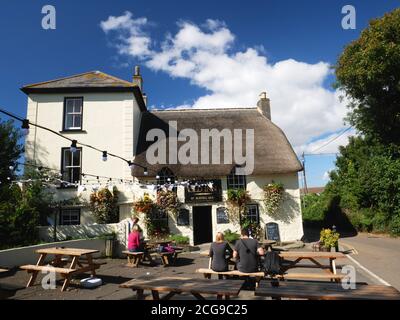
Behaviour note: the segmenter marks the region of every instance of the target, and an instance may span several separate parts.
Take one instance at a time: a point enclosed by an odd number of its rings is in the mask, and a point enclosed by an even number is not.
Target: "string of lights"
[[[120,156],[98,148],[93,146],[68,137],[54,130],[38,124],[32,122],[28,119],[25,119],[10,112],[0,108],[0,112],[12,118],[21,122],[21,127],[22,131],[25,136],[29,134],[30,125],[45,130],[62,138],[71,142],[70,151],[73,153],[77,151],[77,147],[78,145],[86,147],[99,152],[102,154],[102,161],[107,161],[109,156],[119,159],[127,163],[132,170],[136,166],[142,168],[144,171],[144,175],[148,175],[148,169],[145,167],[130,160],[124,158]]]
[[[135,185],[144,188],[150,187],[165,188],[173,188],[179,186],[208,187],[213,188],[213,182],[206,182],[202,183],[197,179],[181,181],[176,180],[172,182],[171,178],[167,178],[167,183],[161,184],[157,181],[161,176],[156,176],[156,181],[147,180],[145,181],[136,181],[127,179],[104,176],[92,174],[85,173],[81,173],[82,181],[74,183],[57,178],[56,180],[65,187],[76,187],[88,185],[91,186],[97,186],[102,184],[109,185],[114,183],[112,182],[131,185],[131,186]],[[27,166],[35,168],[40,172],[44,170],[53,171],[59,175],[59,177],[62,177],[62,173],[61,173],[56,169],[30,163],[25,163],[17,162],[14,167],[10,166],[9,170],[14,171],[18,165]],[[24,183],[37,181],[41,181],[45,183],[49,183],[49,178],[44,178],[42,179],[21,179],[13,181],[15,183],[21,182]],[[99,181],[103,179],[107,181]],[[7,179],[11,181],[11,178]],[[205,180],[204,178],[199,180]]]

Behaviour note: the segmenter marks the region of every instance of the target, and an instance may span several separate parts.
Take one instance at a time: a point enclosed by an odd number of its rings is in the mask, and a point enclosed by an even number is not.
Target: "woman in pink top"
[[[142,246],[140,242],[140,233],[138,225],[134,225],[132,229],[132,231],[129,235],[128,240],[128,251],[133,252],[143,252],[143,250]]]

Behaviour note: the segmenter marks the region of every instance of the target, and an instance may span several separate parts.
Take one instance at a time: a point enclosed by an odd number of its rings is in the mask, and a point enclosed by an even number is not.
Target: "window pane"
[[[81,113],[82,101],[81,99],[77,99],[73,102],[75,102],[74,105],[74,112],[77,113]]]
[[[71,160],[71,152],[68,150],[64,150],[64,168],[67,167],[71,166],[72,165]]]
[[[73,163],[72,161],[73,166],[80,166],[80,150],[76,150],[76,152],[72,153],[73,155]]]
[[[80,181],[80,168],[74,168],[73,171],[73,177],[72,181],[69,182],[76,183]]]
[[[64,128],[68,129],[73,127],[73,116],[69,114],[67,114],[66,117],[66,125],[65,123],[66,127]]]
[[[67,112],[71,112],[73,111],[74,101],[75,100],[69,99],[66,100]]]
[[[81,116],[79,115],[75,115],[74,118],[74,122],[73,127],[76,128],[81,128]]]
[[[185,226],[190,224],[189,219],[189,210],[185,209],[181,209],[179,212],[179,214],[177,220],[177,225],[181,226]]]

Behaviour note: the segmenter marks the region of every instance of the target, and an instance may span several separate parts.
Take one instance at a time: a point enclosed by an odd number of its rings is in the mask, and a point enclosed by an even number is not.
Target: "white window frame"
[[[66,97],[65,100],[64,105],[65,103],[64,110],[64,126],[63,130],[67,131],[72,130],[82,130],[83,120],[83,98],[81,97]],[[72,101],[70,100],[74,101],[73,106],[73,110],[72,112],[68,112],[68,101]],[[75,118],[79,116],[80,118],[80,127],[75,127],[74,128]],[[78,100],[79,101],[81,105],[80,106],[80,112],[75,112],[75,104]],[[68,117],[72,117],[72,127],[67,127],[68,121]]]
[[[82,150],[81,148],[77,148],[76,152],[74,153],[79,152],[79,165],[75,165],[74,162],[74,158],[73,153],[68,149],[70,148],[63,148],[62,151],[62,165],[63,163],[62,170],[63,180],[64,180],[70,183],[77,183],[81,181],[82,165]],[[79,176],[77,180],[73,181],[69,181],[65,180],[65,175],[64,175],[67,170],[71,172],[70,177],[72,177],[72,180],[74,180],[73,173],[74,168],[79,168]],[[67,166],[66,163],[66,156],[67,152],[71,158],[71,165]]]

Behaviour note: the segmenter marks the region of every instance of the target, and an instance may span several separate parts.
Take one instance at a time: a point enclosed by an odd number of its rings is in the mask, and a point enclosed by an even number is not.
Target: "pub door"
[[[193,209],[193,230],[194,246],[199,244],[212,242],[212,206],[194,206]]]

